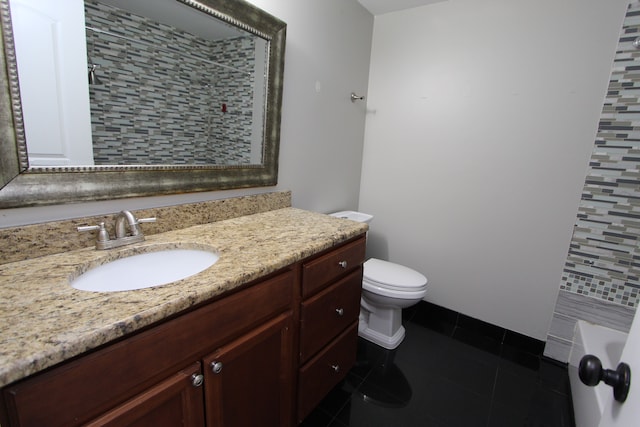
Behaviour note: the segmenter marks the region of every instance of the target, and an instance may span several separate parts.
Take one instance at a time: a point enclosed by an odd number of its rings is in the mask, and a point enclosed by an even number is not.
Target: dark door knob
[[[580,362],[578,371],[580,380],[587,386],[595,386],[601,381],[608,385],[613,387],[614,399],[619,402],[625,402],[629,391],[631,374],[629,365],[620,362],[616,370],[603,369],[601,362],[596,356],[590,355],[585,355]]]

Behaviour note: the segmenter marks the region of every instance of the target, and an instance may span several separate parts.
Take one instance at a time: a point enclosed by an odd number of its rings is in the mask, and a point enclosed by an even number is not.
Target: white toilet
[[[425,296],[427,288],[427,278],[419,272],[404,266],[375,258],[371,258],[364,263],[363,284],[358,334],[363,338],[387,349],[396,349],[405,337],[405,329],[402,325],[402,309],[416,304]],[[374,216],[358,212],[350,211],[342,211],[331,214],[331,216],[369,223]]]

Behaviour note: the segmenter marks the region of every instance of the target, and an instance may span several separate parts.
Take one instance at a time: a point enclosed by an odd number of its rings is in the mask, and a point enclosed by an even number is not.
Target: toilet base
[[[364,291],[361,300],[361,306],[359,318],[358,333],[363,338],[386,349],[392,350],[398,347],[403,340],[405,335],[405,329],[402,325],[402,314],[401,303],[409,302],[414,303],[413,300],[402,300],[396,299],[390,300],[389,298]]]
[[[360,320],[358,330],[358,335],[364,339],[380,346],[386,349],[393,350],[399,346],[405,337],[405,328],[401,325],[393,335],[389,336],[369,328],[367,323],[361,319]]]

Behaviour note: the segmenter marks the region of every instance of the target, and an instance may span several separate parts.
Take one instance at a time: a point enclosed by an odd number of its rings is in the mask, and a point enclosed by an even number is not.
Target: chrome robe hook
[[[363,100],[366,98],[363,96],[359,96],[352,92],[350,96],[351,102],[355,102],[357,100]]]

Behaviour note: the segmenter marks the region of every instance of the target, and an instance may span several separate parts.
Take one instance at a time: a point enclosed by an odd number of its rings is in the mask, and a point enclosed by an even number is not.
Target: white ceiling
[[[445,1],[448,0],[357,0],[374,15],[378,15],[400,10],[412,8]]]

